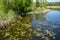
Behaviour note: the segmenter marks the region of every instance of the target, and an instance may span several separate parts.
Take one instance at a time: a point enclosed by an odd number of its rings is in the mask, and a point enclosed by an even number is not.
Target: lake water
[[[44,30],[48,30],[54,32],[55,36],[55,40],[60,40],[60,11],[56,10],[52,10],[50,11],[45,14],[33,14],[32,17],[33,17],[32,24],[33,29],[37,31],[37,28],[41,28],[44,32]],[[52,39],[51,38],[51,40],[52,40]]]

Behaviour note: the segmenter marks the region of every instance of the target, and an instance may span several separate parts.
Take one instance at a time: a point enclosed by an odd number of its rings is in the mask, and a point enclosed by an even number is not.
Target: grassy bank
[[[27,13],[30,14],[43,14],[51,10],[43,7],[44,8],[37,7],[39,8],[34,9],[34,11]]]

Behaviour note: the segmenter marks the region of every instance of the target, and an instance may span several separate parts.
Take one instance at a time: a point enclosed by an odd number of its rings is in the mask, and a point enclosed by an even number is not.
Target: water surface
[[[33,17],[32,24],[32,28],[33,26],[34,30],[37,30],[37,28],[41,28],[44,32],[44,30],[48,30],[54,32],[56,34],[55,38],[56,36],[56,40],[60,40],[59,36],[60,38],[60,30],[59,32],[60,28],[60,11],[56,10],[52,10],[50,11],[45,14],[33,14],[32,17]]]

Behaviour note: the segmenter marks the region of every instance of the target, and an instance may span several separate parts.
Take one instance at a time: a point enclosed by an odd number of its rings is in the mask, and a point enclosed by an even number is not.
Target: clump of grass
[[[2,10],[0,10],[0,19],[4,19],[6,17],[6,13]]]
[[[7,18],[8,19],[14,16],[15,14],[16,13],[12,10],[9,10],[9,11],[6,16]]]
[[[12,18],[14,14],[15,14],[13,10],[9,10],[8,13],[7,13],[2,10],[0,10],[0,19],[2,20],[6,20],[11,18],[11,16]]]

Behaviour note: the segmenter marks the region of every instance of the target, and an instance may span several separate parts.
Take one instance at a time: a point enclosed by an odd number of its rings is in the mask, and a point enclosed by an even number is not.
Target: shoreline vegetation
[[[12,20],[16,20],[14,19],[16,15],[15,14],[13,15],[8,19],[4,18],[0,20],[0,26],[1,26],[11,23]],[[43,8],[41,12],[39,8],[37,10],[35,9],[37,11],[30,12],[27,14],[43,14],[49,11],[50,11],[50,9],[44,8]],[[6,19],[6,20],[5,21],[5,19]]]
[[[51,10],[52,9],[60,8],[60,6],[47,6],[47,8],[43,8],[45,7],[41,8],[43,9],[41,12],[41,9],[34,9],[37,11],[29,12],[29,14],[38,14],[42,13],[43,14]]]
[[[29,14],[44,14],[49,11],[51,10],[49,9],[45,9],[44,7],[43,11],[37,11],[29,12]]]

